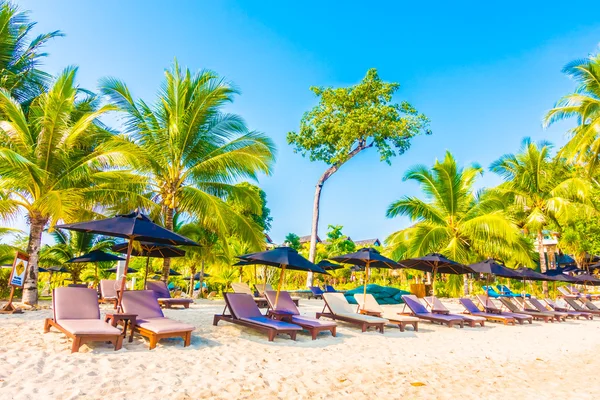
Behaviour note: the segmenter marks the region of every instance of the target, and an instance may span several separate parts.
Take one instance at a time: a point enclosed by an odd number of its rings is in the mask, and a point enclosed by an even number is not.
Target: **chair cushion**
[[[324,293],[323,297],[326,303],[333,314],[354,313],[355,308],[350,305],[346,299],[343,293]]]
[[[107,299],[117,298],[117,281],[115,280],[101,280],[99,285],[100,289],[100,293],[102,298]]]
[[[120,334],[120,330],[99,319],[64,319],[55,321],[65,329],[73,334],[105,334],[109,335]]]
[[[288,292],[284,291],[280,291],[279,298],[277,298],[277,292],[268,290],[264,292],[265,297],[267,300],[270,306],[278,311],[282,311],[290,313],[290,314],[299,315],[300,313],[293,301],[293,299]],[[276,299],[277,301],[277,307],[275,307]]]
[[[259,317],[263,316],[251,295],[240,293],[226,293],[224,294],[227,305],[234,317],[238,318],[242,318]]]
[[[154,291],[157,298],[171,298],[170,292],[165,282],[161,281],[147,281],[146,285],[146,289]]]
[[[149,318],[138,320],[136,321],[136,325],[153,332],[157,334],[165,333],[182,332],[190,331],[196,328],[192,325],[188,324],[177,321],[164,317],[160,317],[158,318]]]
[[[350,318],[361,321],[365,322],[374,323],[386,323],[390,322],[386,319],[378,317],[360,314],[352,312],[350,313],[341,313],[335,314],[343,317]]]
[[[137,291],[126,291],[123,293],[122,302],[123,309],[125,313],[136,314],[138,319],[144,319],[165,317],[153,291],[149,290]]]
[[[187,303],[193,303],[195,302],[191,299],[181,298],[157,298],[157,299],[159,302],[168,303],[178,304]]]
[[[54,320],[79,319],[91,320],[92,319],[100,320],[100,311],[98,303],[98,295],[97,291],[93,289],[73,287],[60,287],[53,290],[53,298]]]
[[[391,321],[392,322],[396,321],[403,322],[418,322],[419,320],[418,318],[411,316],[396,314],[389,312],[383,312],[382,317]]]
[[[303,326],[316,327],[331,327],[338,325],[333,321],[320,320],[313,318],[298,315],[294,315],[292,318],[292,323],[296,323]]]
[[[241,320],[272,328],[279,330],[297,330],[299,331],[303,329],[300,326],[286,322],[274,320],[266,317],[263,316],[259,317],[239,318]]]

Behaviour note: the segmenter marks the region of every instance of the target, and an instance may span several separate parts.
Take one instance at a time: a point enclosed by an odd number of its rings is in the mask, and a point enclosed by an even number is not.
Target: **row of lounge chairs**
[[[46,334],[52,326],[62,332],[73,340],[71,352],[77,352],[82,344],[94,341],[107,341],[113,343],[116,351],[122,347],[123,333],[114,326],[100,319],[100,310],[98,302],[97,291],[93,289],[73,287],[60,287],[53,290],[53,318],[45,319],[44,330]],[[137,315],[133,330],[150,340],[149,349],[155,348],[158,340],[171,337],[181,337],[184,341],[184,346],[189,346],[191,339],[191,333],[195,328],[191,325],[182,323],[165,317],[158,302],[154,291],[148,290],[141,291],[127,291],[123,293],[122,304],[124,313]]]
[[[251,289],[248,284],[241,282],[231,283],[231,287],[235,293],[242,294],[247,294],[253,297],[253,299],[259,308],[264,308],[268,307],[268,302],[265,295],[266,291],[274,291],[273,287],[269,284],[255,284],[255,289],[259,296],[255,296],[255,293]],[[296,306],[298,306],[300,298],[298,297],[291,297]]]
[[[182,306],[189,309],[189,305],[193,303],[193,299],[183,298],[172,298],[169,290],[164,281],[148,281],[146,284],[146,290],[150,290],[153,291],[158,302],[163,308],[171,308],[174,306]],[[101,280],[99,284],[99,292],[98,303],[105,303],[114,304],[114,308],[117,308],[118,295],[117,290],[119,287],[119,280]]]

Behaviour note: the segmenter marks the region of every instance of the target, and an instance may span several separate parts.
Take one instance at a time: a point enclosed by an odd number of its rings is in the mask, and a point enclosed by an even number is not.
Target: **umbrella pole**
[[[275,310],[277,308],[278,300],[282,284],[284,276],[286,264],[282,264],[282,268],[278,285],[276,297],[274,307]],[[265,288],[266,290],[266,285]]]
[[[133,243],[133,242],[132,238],[129,238],[127,253],[126,259],[125,262],[125,266],[123,276],[121,279],[120,290],[118,298],[118,304],[117,311],[120,312],[122,311],[122,305],[121,307],[122,297],[125,289],[125,285],[127,273],[127,271],[129,267],[129,263],[132,251]]]
[[[146,287],[146,285],[148,274],[149,263],[150,257],[147,257],[146,267],[145,268],[144,285],[144,290]]]
[[[264,283],[263,290],[266,289],[267,279],[267,267],[265,264],[263,272],[264,274]]]
[[[365,266],[365,278],[363,296],[363,310],[366,303],[366,295],[367,285],[369,277],[369,262],[367,262]]]

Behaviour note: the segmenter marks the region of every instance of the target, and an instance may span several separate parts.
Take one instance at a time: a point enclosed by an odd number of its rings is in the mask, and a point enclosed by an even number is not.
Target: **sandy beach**
[[[165,310],[166,316],[196,325],[191,346],[185,349],[180,339],[162,340],[155,350],[149,351],[145,340],[139,336],[116,352],[107,344],[97,343],[82,346],[79,353],[71,354],[69,341],[63,334],[54,330],[43,335],[43,319],[52,315],[50,309],[0,317],[0,399],[94,399],[119,398],[176,399],[221,398],[359,398],[379,396],[438,399],[462,398],[513,399],[566,398],[591,399],[600,397],[600,386],[590,378],[600,365],[598,361],[600,320],[508,326],[488,322],[484,328],[449,328],[422,322],[418,333],[409,328],[403,333],[390,325],[383,335],[375,332],[362,333],[350,325],[338,322],[338,338],[323,333],[313,342],[306,333],[299,334],[296,343],[283,336],[270,343],[259,333],[223,322],[215,328],[212,324],[212,315],[222,311],[223,301],[199,301],[188,310]],[[323,302],[302,300],[301,311],[309,316],[320,310]],[[446,301],[457,312],[460,308],[456,302]]]

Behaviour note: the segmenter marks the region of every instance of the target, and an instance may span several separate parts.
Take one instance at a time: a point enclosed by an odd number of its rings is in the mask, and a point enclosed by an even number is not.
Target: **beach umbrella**
[[[293,270],[329,274],[323,268],[311,262],[302,256],[294,249],[290,247],[278,247],[271,250],[238,256],[240,260],[249,263],[246,265],[259,264],[281,268],[280,280],[278,285],[275,303],[275,308],[277,305],[280,291],[286,269]],[[266,273],[265,278],[266,281]]]
[[[471,264],[468,267],[472,269],[473,271],[484,274],[491,274],[502,277],[511,278],[520,278],[521,276],[514,270],[509,268],[504,265],[493,259],[488,259],[479,263]]]
[[[432,291],[435,296],[435,276],[437,273],[446,274],[461,274],[474,273],[474,271],[469,267],[449,259],[438,253],[431,253],[424,256],[400,261],[398,263],[407,268],[419,270],[424,272],[428,272],[432,274]]]
[[[509,268],[495,260],[490,258],[484,261],[478,262],[480,263],[470,264],[468,267],[474,271],[482,274],[493,275],[499,276],[507,278],[520,278],[521,276],[514,270]],[[489,295],[489,283],[486,289],[486,295]]]
[[[589,285],[596,286],[600,285],[600,279],[592,275],[588,274],[582,274],[574,277],[572,277],[576,279],[576,283],[581,283],[585,285]]]
[[[555,281],[559,280],[552,276],[540,273],[529,268],[525,267],[520,267],[515,270],[524,280],[537,281]]]
[[[130,267],[127,267],[126,273],[135,273],[139,271]],[[104,272],[115,273],[118,271],[117,267],[115,267],[113,268],[108,269]]]
[[[88,253],[78,257],[73,258],[65,262],[68,263],[94,263],[99,262],[120,261],[125,260],[125,259],[109,253],[104,252],[100,250],[93,250]]]
[[[327,260],[322,260],[315,264],[321,267],[325,270],[327,271],[331,271],[340,269],[344,268],[344,266],[337,264],[331,262]]]
[[[366,290],[368,282],[370,268],[384,268],[395,269],[402,268],[402,266],[396,262],[382,255],[376,250],[372,248],[362,248],[355,252],[330,258],[330,259],[341,263],[364,267],[365,269],[365,276],[363,292],[363,304],[366,304]]]
[[[152,222],[147,216],[137,210],[129,214],[118,215],[112,218],[84,222],[57,226],[57,228],[99,234],[107,236],[124,238],[128,240],[128,248],[125,263],[125,271],[124,275],[126,276],[133,247],[133,241],[151,242],[172,245],[176,245],[199,246],[199,244],[183,236],[177,234]],[[125,285],[125,279],[122,279],[118,302],[120,310],[121,300]]]
[[[200,280],[200,278],[202,274],[200,273],[196,273],[195,275],[194,273],[193,279],[196,281]],[[187,276],[181,279],[185,280],[190,280],[191,278],[191,276]],[[207,273],[204,273],[203,276],[205,278],[211,276]]]
[[[172,245],[150,242],[139,242],[132,247],[131,256],[147,257],[146,262],[144,280],[144,288],[146,285],[150,258],[173,258],[185,256],[186,252]],[[122,253],[126,254],[128,249],[128,243],[124,242],[113,245],[111,249],[116,252]],[[169,275],[182,275],[172,269],[170,269]]]

